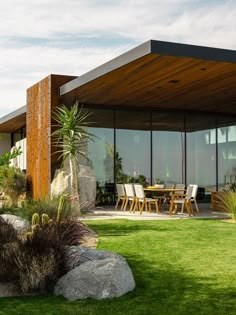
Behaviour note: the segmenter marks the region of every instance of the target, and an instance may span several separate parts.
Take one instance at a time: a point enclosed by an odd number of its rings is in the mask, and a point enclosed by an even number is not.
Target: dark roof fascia
[[[217,48],[201,46],[186,44],[177,43],[151,40],[151,53],[156,54],[168,56],[173,56],[190,58],[207,60],[225,62],[236,63],[236,51],[232,50]]]
[[[17,117],[18,116],[22,115],[22,114],[26,113],[26,106],[27,105],[23,106],[16,110],[0,118],[0,125],[9,121]]]
[[[63,85],[59,88],[59,92],[60,96],[64,95],[85,84],[97,78],[123,66],[144,56],[150,54],[155,54],[169,56],[173,56],[191,58],[215,61],[223,62],[236,63],[236,51],[232,50],[201,46],[177,43],[162,41],[150,40],[123,54],[98,67],[71,81]]]
[[[99,77],[119,68],[125,65],[146,55],[151,53],[151,41],[148,41],[144,43],[125,53],[117,57],[98,67],[67,83],[63,85],[59,88],[59,92],[60,96],[64,95],[81,86]]]

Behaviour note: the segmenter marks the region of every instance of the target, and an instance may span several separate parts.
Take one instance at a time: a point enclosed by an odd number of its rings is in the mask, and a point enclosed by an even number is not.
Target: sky
[[[0,117],[26,104],[26,89],[50,74],[81,75],[150,39],[169,41],[229,49],[236,49],[236,0],[230,0],[138,0],[55,0],[8,0],[1,3],[0,22]]]

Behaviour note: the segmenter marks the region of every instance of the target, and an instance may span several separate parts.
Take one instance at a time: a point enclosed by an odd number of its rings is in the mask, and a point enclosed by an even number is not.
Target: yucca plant
[[[77,210],[80,215],[80,205],[78,187],[78,177],[79,165],[78,156],[80,155],[88,159],[88,158],[84,149],[87,147],[88,141],[93,140],[94,135],[90,133],[86,128],[92,123],[87,120],[91,114],[82,110],[82,106],[80,107],[77,101],[70,109],[63,105],[60,107],[58,107],[53,116],[53,118],[57,123],[53,126],[57,129],[51,134],[53,139],[52,143],[57,149],[56,153],[60,154],[59,155],[59,159],[62,159],[62,165],[68,159],[69,163],[71,187],[71,203],[73,207],[77,209]]]

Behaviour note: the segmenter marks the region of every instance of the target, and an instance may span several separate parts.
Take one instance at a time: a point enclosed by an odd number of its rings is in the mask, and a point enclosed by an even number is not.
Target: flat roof
[[[10,133],[20,128],[26,124],[26,105],[0,118],[0,133]]]
[[[230,50],[183,44],[160,41],[150,40],[139,46],[65,84],[60,87],[59,92],[62,99],[65,103],[70,103],[78,100],[82,103],[89,105],[102,105],[111,108],[144,108],[170,110],[183,110],[224,113],[227,114],[236,114],[236,94],[235,90],[236,80],[236,51]]]

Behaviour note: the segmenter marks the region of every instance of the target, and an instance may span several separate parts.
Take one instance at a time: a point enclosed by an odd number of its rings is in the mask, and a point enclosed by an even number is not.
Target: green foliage
[[[81,223],[71,220],[62,221],[58,222],[49,220],[43,224],[39,222],[39,217],[35,215],[33,219],[34,226],[33,231],[24,238],[18,236],[11,224],[7,223],[0,218],[0,281],[12,281],[18,284],[20,288],[23,292],[44,292],[50,290],[53,286],[58,277],[64,274],[64,247],[68,245],[79,245],[82,237],[86,231],[85,225]]]
[[[83,112],[82,106],[80,107],[77,101],[70,109],[63,105],[57,109],[54,113],[53,118],[56,122],[54,126],[56,129],[52,134],[53,139],[52,144],[58,148],[59,158],[61,158],[64,163],[67,158],[71,158],[76,161],[77,165],[79,164],[78,157],[79,154],[88,159],[86,149],[89,140],[93,140],[94,135],[88,132],[87,127],[92,124],[88,119],[92,114],[88,112]]]
[[[0,166],[0,190],[1,190],[7,195],[11,198],[12,202],[15,203],[20,195],[26,192],[26,176],[24,172],[23,172],[19,169],[14,167],[4,166]]]
[[[34,213],[32,216],[32,221],[31,219],[32,224],[31,222],[32,226],[38,225],[40,222],[40,217],[38,213]]]
[[[25,201],[24,206],[18,211],[21,215],[29,220],[31,220],[32,217],[34,213],[36,213],[42,218],[43,214],[47,214],[49,218],[56,221],[58,218],[58,216],[60,216],[60,220],[65,220],[77,216],[77,212],[73,208],[67,195],[62,195],[60,196],[53,196],[52,198],[48,197],[36,200],[29,200]]]
[[[9,165],[11,160],[22,154],[21,148],[19,147],[20,148],[16,148],[12,151],[14,152],[6,152],[2,155],[0,157],[0,166],[7,166]]]
[[[229,186],[229,191],[234,192],[236,192],[236,183],[234,182],[232,183],[230,183]]]
[[[235,221],[236,219],[236,192],[234,191],[223,192],[219,197],[219,208],[224,211],[228,212],[233,220]]]

